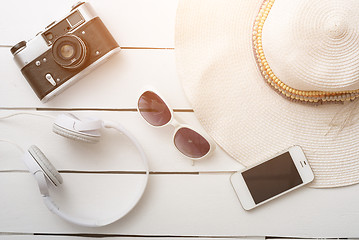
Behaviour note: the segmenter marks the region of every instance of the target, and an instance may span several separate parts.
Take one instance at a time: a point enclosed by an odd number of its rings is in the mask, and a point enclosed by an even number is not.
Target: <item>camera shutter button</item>
[[[45,75],[47,81],[54,86],[56,86],[56,82],[53,78],[51,74],[49,74],[49,73]]]
[[[73,10],[84,4],[85,2],[80,1],[78,2],[77,3],[73,5],[71,10]]]
[[[51,22],[48,26],[47,25],[45,29],[47,29],[54,25],[56,22],[57,21],[55,21]]]

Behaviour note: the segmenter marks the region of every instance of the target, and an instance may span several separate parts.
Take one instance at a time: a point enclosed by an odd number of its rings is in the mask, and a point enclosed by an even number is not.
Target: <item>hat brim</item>
[[[203,126],[218,144],[230,155],[244,165],[248,166],[267,158],[293,145],[301,145],[315,174],[315,179],[311,186],[320,188],[344,186],[354,184],[359,182],[359,123],[351,118],[355,111],[355,103],[318,105],[297,103],[284,98],[272,89],[263,79],[258,69],[252,47],[252,27],[257,14],[262,4],[261,0],[180,0],[177,12],[175,44],[177,70],[184,89],[197,117]]]

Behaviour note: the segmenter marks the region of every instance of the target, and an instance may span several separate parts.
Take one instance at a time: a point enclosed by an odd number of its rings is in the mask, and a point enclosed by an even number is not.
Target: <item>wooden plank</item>
[[[81,234],[75,236],[71,235],[56,236],[56,235],[45,236],[39,235],[18,235],[2,235],[1,238],[3,240],[34,240],[32,239],[39,240],[60,240],[67,239],[72,238],[70,239],[88,240],[99,239],[98,235],[93,236],[95,237],[90,237],[86,235],[84,236]],[[172,239],[181,240],[213,240],[212,237],[180,237],[176,236],[170,237],[143,236],[114,236],[110,234],[108,236],[104,235],[101,235],[101,239],[120,240],[143,240],[147,239],[156,240],[174,240]],[[227,238],[216,237],[215,240],[265,240],[265,237],[235,237]]]
[[[0,48],[0,64],[2,67],[0,73],[0,77],[2,84],[0,90],[0,108],[90,108],[94,109],[99,108],[110,108],[114,109],[125,108],[136,108],[137,99],[142,88],[146,85],[152,85],[158,89],[167,99],[173,108],[190,108],[190,104],[188,103],[176,74],[174,51],[166,50],[124,50],[71,87],[48,103],[44,104],[41,103],[15,64],[8,48]]]
[[[171,236],[280,236],[294,237],[337,238],[354,237],[359,235],[357,224],[359,220],[358,207],[359,195],[353,193],[359,191],[359,185],[334,189],[320,189],[302,188],[256,209],[248,212],[242,209],[231,187],[228,174],[172,175],[150,175],[149,184],[144,196],[136,208],[123,219],[109,226],[101,228],[86,228],[70,225],[48,211],[43,204],[36,185],[28,173],[0,173],[0,187],[1,191],[0,206],[0,232],[39,233],[50,233],[54,234],[69,233],[82,233]],[[117,200],[129,197],[133,189],[122,182],[124,176],[112,175],[65,174],[64,178],[65,184],[56,194],[58,205],[74,213],[97,217],[104,216],[108,213],[114,213],[122,207]],[[99,207],[92,207],[97,203]]]
[[[102,171],[137,170],[143,169],[140,157],[136,149],[128,139],[122,135],[118,135],[116,131],[106,130],[102,130],[102,139],[100,143],[96,144],[87,144],[69,140],[52,133],[52,126],[53,120],[43,117],[24,115],[19,115],[8,119],[0,120],[0,139],[6,139],[18,143],[24,149],[33,144],[37,145],[47,156],[59,170]],[[121,124],[136,137],[143,147],[148,157],[151,171],[180,172],[215,171],[232,171],[242,169],[241,165],[230,157],[218,146],[213,155],[208,158],[201,161],[192,166],[191,161],[178,152],[174,146],[172,141],[174,129],[170,126],[162,128],[154,128],[147,124],[137,112],[125,111],[126,112],[100,111],[71,111],[79,117],[94,117],[110,121],[116,121]],[[26,169],[21,160],[21,154],[16,148],[4,143],[0,143],[0,171],[22,170]],[[189,112],[175,113],[175,115],[180,117],[183,121],[200,130],[204,131],[196,119],[193,113]],[[36,113],[55,116],[64,112],[30,111],[26,113]],[[0,117],[19,112],[17,111],[9,111],[1,110]]]
[[[147,47],[174,48],[174,42],[173,38],[174,34],[175,15],[177,4],[177,0],[156,0],[150,1],[134,0],[130,1],[124,0],[90,0],[93,6],[96,11],[120,45],[126,47]],[[70,10],[72,5],[78,1],[72,0],[54,0],[50,2],[45,0],[34,0],[30,1],[22,0],[16,1],[7,1],[1,10],[0,19],[0,28],[1,34],[0,41],[0,45],[14,45],[19,41],[32,39],[38,33],[55,20],[59,20],[67,14]]]

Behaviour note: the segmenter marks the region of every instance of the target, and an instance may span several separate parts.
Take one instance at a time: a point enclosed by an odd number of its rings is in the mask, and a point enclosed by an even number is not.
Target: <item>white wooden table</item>
[[[174,29],[177,0],[93,0],[92,4],[123,49],[119,54],[50,102],[41,104],[13,61],[9,47],[20,41],[30,39],[51,22],[65,15],[73,4],[73,0],[33,0],[1,1],[0,28],[0,116],[20,111],[53,115],[70,112],[83,116],[93,115],[108,120],[118,121],[136,136],[143,146],[149,159],[151,172],[147,189],[139,204],[127,216],[111,225],[100,228],[86,228],[70,224],[48,211],[43,203],[35,181],[21,160],[21,153],[11,145],[0,143],[0,239],[78,239],[95,239],[100,236],[112,239],[210,239],[259,237],[346,238],[359,237],[359,185],[335,189],[321,189],[303,188],[250,212],[243,211],[229,182],[229,176],[243,167],[218,147],[212,157],[194,165],[178,153],[171,141],[173,130],[169,127],[158,129],[152,128],[144,122],[136,111],[136,103],[139,91],[145,85],[153,85],[164,95],[175,110],[175,114],[191,125],[201,128],[184,94],[176,74],[174,51]],[[51,189],[54,197],[61,208],[84,217],[100,218],[121,210],[125,204],[133,198],[137,185],[143,176],[136,174],[122,174],[123,171],[141,170],[141,166],[138,154],[126,138],[111,131],[104,131],[101,143],[90,146],[61,138],[51,132],[51,121],[45,118],[30,116],[20,116],[0,121],[0,138],[12,140],[25,148],[32,144],[38,145],[62,174],[65,183],[58,189]]]

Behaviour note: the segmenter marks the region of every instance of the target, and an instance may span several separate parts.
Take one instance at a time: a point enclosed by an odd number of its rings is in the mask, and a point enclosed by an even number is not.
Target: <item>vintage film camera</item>
[[[25,41],[20,42],[11,48],[11,52],[22,73],[37,95],[42,102],[46,102],[58,94],[63,90],[88,73],[111,56],[120,51],[119,45],[97,15],[89,3],[81,2],[74,6],[69,14],[61,20],[51,23],[44,31],[37,34],[35,38],[27,42]]]

